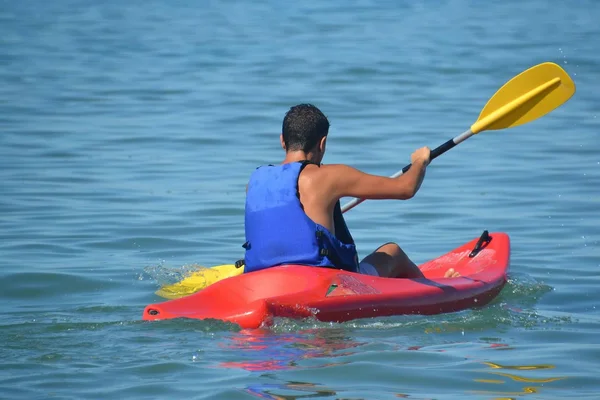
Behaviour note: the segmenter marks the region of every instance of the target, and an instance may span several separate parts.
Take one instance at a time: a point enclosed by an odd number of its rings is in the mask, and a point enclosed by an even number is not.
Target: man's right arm
[[[344,197],[353,197],[365,199],[396,199],[403,200],[412,198],[418,191],[425,176],[426,168],[429,162],[429,148],[424,148],[416,151],[412,156],[412,163],[411,167],[407,172],[396,178],[392,178],[364,173],[352,167],[345,165],[329,165],[328,167],[334,188],[335,196],[339,198]]]

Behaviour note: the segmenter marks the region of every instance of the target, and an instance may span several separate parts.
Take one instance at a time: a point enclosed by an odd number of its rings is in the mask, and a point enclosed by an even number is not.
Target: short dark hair
[[[286,151],[295,151],[300,150],[307,152],[313,149],[318,143],[321,138],[327,136],[330,124],[327,118],[318,108],[311,104],[300,104],[290,108],[283,119],[282,133]]]

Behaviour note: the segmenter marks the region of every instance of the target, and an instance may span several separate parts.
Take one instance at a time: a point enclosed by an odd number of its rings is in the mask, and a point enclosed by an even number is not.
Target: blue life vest
[[[305,213],[299,198],[298,179],[302,170],[308,161],[283,164],[275,166],[271,165],[257,168],[250,177],[247,191],[245,207],[245,233],[246,237],[244,265],[246,273],[284,264],[295,264],[322,267],[332,267],[357,272],[358,268],[358,256],[354,242],[345,224],[338,201],[335,208],[334,217],[336,237],[325,227],[312,221]]]

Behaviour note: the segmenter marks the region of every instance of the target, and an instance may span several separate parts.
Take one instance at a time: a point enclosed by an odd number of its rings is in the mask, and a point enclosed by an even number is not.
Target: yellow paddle
[[[571,98],[575,92],[575,84],[566,72],[558,64],[547,62],[536,65],[514,77],[500,88],[487,103],[481,112],[476,122],[471,125],[470,129],[432,150],[431,155],[431,161],[463,141],[476,134],[486,130],[496,130],[514,127],[533,121],[547,114],[561,105]],[[155,293],[166,298],[179,298],[196,292],[222,279],[242,274],[244,267],[237,267],[231,264],[207,268],[203,268],[175,284],[164,286]],[[365,199],[354,199],[342,207],[342,213],[347,211],[361,203]],[[396,177],[406,172],[410,168],[410,164],[391,176]]]

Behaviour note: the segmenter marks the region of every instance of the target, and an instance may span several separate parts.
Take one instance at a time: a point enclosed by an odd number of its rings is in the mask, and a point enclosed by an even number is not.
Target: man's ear
[[[282,150],[286,150],[285,142],[282,134],[280,134],[280,139],[281,147],[284,149]]]
[[[320,139],[319,145],[319,149],[322,155],[325,152],[326,148],[327,135]]]

